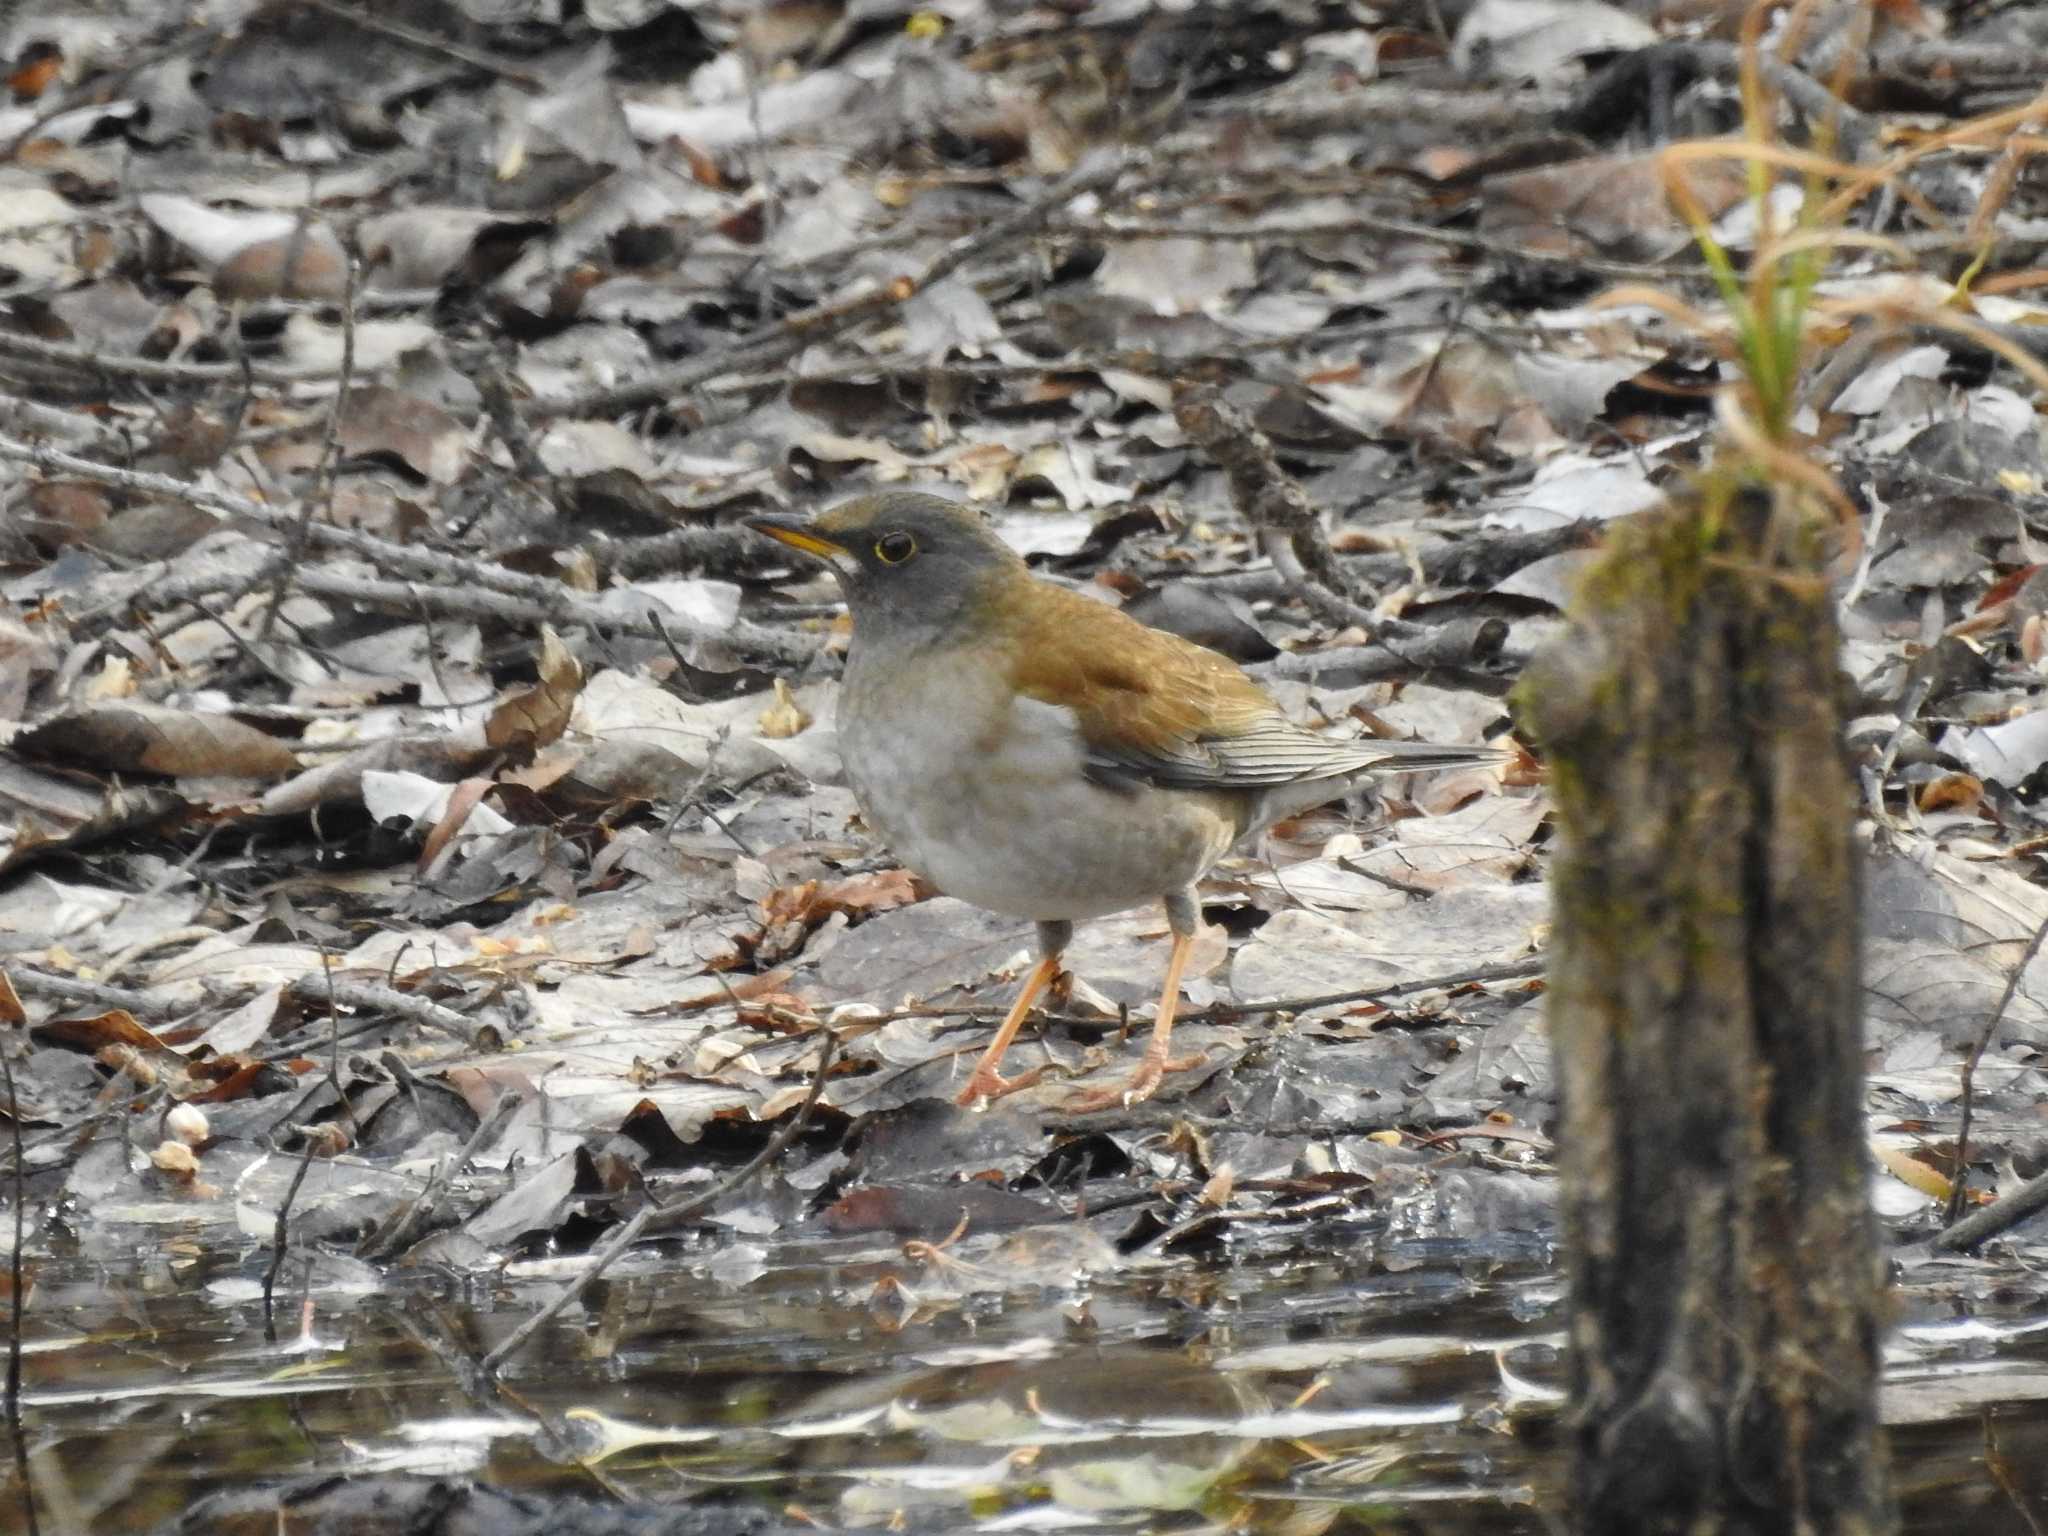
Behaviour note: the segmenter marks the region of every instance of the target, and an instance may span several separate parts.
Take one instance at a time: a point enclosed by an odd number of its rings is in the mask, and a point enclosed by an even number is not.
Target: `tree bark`
[[[1696,496],[1617,534],[1581,583],[1568,636],[1533,662],[1517,702],[1550,761],[1560,827],[1548,1012],[1559,1064],[1564,1214],[1571,1282],[1573,1492],[1576,1530],[1591,1536],[1889,1532],[1896,1524],[1877,1421],[1881,1284],[1868,1201],[1861,1056],[1859,885],[1832,600],[1820,575],[1820,534],[1754,491],[1710,480]]]

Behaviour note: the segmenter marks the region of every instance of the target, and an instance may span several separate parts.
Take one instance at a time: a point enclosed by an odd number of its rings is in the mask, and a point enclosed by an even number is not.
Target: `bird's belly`
[[[1141,787],[1131,791],[1105,789],[1083,778],[1079,746],[1051,738],[1010,736],[995,747],[964,728],[957,735],[926,729],[917,743],[870,733],[842,738],[848,775],[867,820],[896,856],[943,892],[993,911],[1044,922],[1095,917],[1152,901],[1185,888],[1227,850],[1239,827],[1225,797]]]

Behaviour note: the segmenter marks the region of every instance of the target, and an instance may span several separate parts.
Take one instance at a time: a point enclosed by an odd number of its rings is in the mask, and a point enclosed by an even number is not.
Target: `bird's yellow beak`
[[[748,527],[787,546],[828,563],[834,563],[850,554],[845,547],[817,534],[795,519],[767,516],[746,519]]]

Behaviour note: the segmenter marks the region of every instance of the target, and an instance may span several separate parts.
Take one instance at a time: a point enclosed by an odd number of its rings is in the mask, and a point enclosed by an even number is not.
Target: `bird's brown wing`
[[[1087,749],[1091,774],[1107,783],[1147,782],[1172,788],[1248,789],[1355,774],[1373,769],[1433,766],[1413,750],[1422,744],[1331,740],[1315,735],[1289,719],[1260,687],[1228,658],[1169,633],[1155,630],[1081,595],[1039,583],[1013,646],[1013,684],[1024,696],[1071,711]],[[1485,754],[1469,748],[1428,749],[1439,761],[1470,761]]]

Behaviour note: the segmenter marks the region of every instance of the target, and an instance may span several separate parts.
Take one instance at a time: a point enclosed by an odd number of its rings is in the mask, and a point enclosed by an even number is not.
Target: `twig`
[[[1237,1019],[1271,1013],[1296,1014],[1320,1008],[1422,992],[1533,979],[1544,974],[1544,962],[1541,956],[1441,975],[1330,993],[1233,1003],[1220,1003],[1176,1014],[1176,1024],[1229,1022]],[[906,1019],[929,1018],[956,1018],[979,1020],[990,1012],[985,1006],[916,1005],[861,1017],[859,1023],[865,1027]],[[1102,1029],[1115,1027],[1115,1021],[1093,1016],[1047,1014],[1039,1016],[1044,1023],[1066,1027]]]
[[[882,287],[801,310],[711,355],[615,387],[533,403],[528,414],[596,416],[656,404],[727,373],[746,368],[765,368],[812,344],[891,311],[973,259],[1029,235],[1075,198],[1109,187],[1131,166],[1144,163],[1143,154],[1109,157],[1077,167],[1024,209],[950,242],[920,273],[900,276]]]
[[[681,527],[652,535],[614,540],[593,550],[601,568],[617,578],[631,580],[644,575],[672,575],[681,570],[692,569],[742,573],[768,562],[774,545],[741,527]]]
[[[1576,101],[1557,114],[1557,126],[1568,131],[1596,132],[1634,105],[1644,81],[1659,73],[1686,71],[1692,76],[1734,80],[1744,66],[1746,55],[1738,45],[1723,40],[1671,40],[1628,52],[1588,84]],[[1861,162],[1872,158],[1879,142],[1876,120],[1837,97],[1828,87],[1768,50],[1757,50],[1755,62],[1770,86],[1804,118],[1811,130],[1830,123],[1851,160]]]
[[[1486,531],[1432,545],[1419,553],[1424,582],[1439,587],[1491,586],[1516,571],[1552,555],[1594,546],[1604,530],[1602,524],[1584,520],[1558,527],[1529,531]],[[1223,592],[1251,601],[1281,596],[1288,588],[1277,570],[1228,571],[1214,576],[1193,575],[1183,578],[1208,590]],[[1349,581],[1363,585],[1393,584],[1412,577],[1412,561],[1405,555],[1379,553],[1339,557]]]
[[[275,1285],[282,1269],[287,1249],[289,1213],[308,1171],[316,1146],[315,1139],[308,1135],[298,1167],[277,1212],[273,1233],[273,1251],[264,1278],[262,1292],[265,1342],[274,1345],[277,1341],[273,1307]]]
[[[2007,135],[1984,186],[1963,237],[1968,247],[1981,247],[1992,237],[1997,216],[2009,200],[2021,174],[2037,156],[2038,136],[2048,116],[2048,90],[2036,98],[2032,112]]]
[[[617,614],[557,583],[544,583],[541,596],[528,597],[429,580],[377,580],[318,568],[301,572],[298,586],[309,595],[336,598],[392,614],[424,618],[471,618],[495,621],[517,628],[533,629],[544,623],[561,627],[578,626],[634,639],[662,640],[664,630],[643,617]],[[662,622],[695,639],[794,664],[806,663],[819,652],[820,642],[740,620],[722,631],[672,612]]]
[[[1383,679],[1417,680],[1430,675],[1455,681],[1465,689],[1498,697],[1510,690],[1527,658],[1523,652],[1504,649],[1509,627],[1500,618],[1479,619],[1458,619],[1421,632],[1397,648],[1383,642],[1362,646],[1325,648],[1286,653],[1246,668],[1255,676],[1321,679],[1333,687],[1339,678],[1346,687]]]
[[[1513,262],[1564,266],[1612,278],[1664,282],[1711,276],[1704,263],[1641,263],[1606,258],[1572,245],[1564,249],[1548,249],[1465,229],[1450,228],[1391,216],[1357,215],[1342,219],[1282,221],[1265,224],[1114,220],[1095,223],[1065,220],[1047,225],[1047,233],[1100,242],[1178,239],[1209,242],[1246,241],[1265,246],[1292,240],[1326,240],[1366,235],[1416,240]]]
[[[509,1091],[501,1095],[458,1153],[440,1163],[414,1200],[396,1210],[358,1245],[356,1256],[367,1259],[383,1259],[396,1255],[404,1243],[432,1214],[454,1173],[469,1164],[498,1134],[521,1102],[520,1095]]]
[[[312,5],[368,33],[385,36],[415,49],[537,91],[546,89],[547,83],[534,73],[485,52],[469,48],[416,28],[331,0],[309,0]]]
[[[483,1028],[456,1010],[385,984],[335,978],[324,972],[309,972],[289,983],[286,990],[300,999],[403,1018],[450,1035],[475,1048]],[[82,981],[19,965],[12,972],[23,992],[54,999],[59,1002],[125,1010],[140,1020],[171,1018],[177,1004],[145,990]]]
[[[1959,1225],[1967,1184],[1973,1108],[1974,1073],[2021,985],[2025,974],[2048,939],[2048,919],[2044,919],[2034,932],[2022,956],[2009,975],[1997,1006],[1964,1059],[1961,1074],[1961,1109],[1953,1178],[1945,1218],[1951,1232]]]
[[[9,974],[22,993],[54,999],[63,1004],[84,1004],[108,1010],[122,1009],[140,1018],[167,1016],[171,1010],[168,1003],[142,990],[84,981],[16,963],[10,966]]]
[[[823,1031],[819,1062],[808,1095],[790,1118],[749,1163],[708,1189],[668,1207],[650,1200],[592,1255],[591,1264],[544,1308],[513,1332],[484,1358],[483,1371],[494,1376],[501,1366],[523,1348],[529,1340],[585,1292],[657,1217],[666,1225],[678,1223],[721,1198],[779,1155],[801,1133],[822,1093],[835,1054],[836,1038],[828,1031]]]
[[[39,1524],[20,1408],[25,1278],[23,1270],[25,1227],[26,1174],[20,1124],[20,1109],[12,1067],[12,1040],[0,1041],[0,1073],[4,1073],[12,1146],[13,1243],[10,1259],[10,1321],[6,1383],[6,1419],[11,1439],[22,1507],[29,1536],[38,1536]],[[20,1019],[8,1021],[18,1028]],[[18,1006],[7,1011],[18,1015]]]
[[[1234,504],[1258,534],[1262,547],[1293,591],[1318,615],[1339,627],[1356,625],[1378,634],[1386,622],[1356,601],[1324,535],[1319,516],[1303,487],[1280,466],[1269,438],[1215,392],[1207,388],[1183,392],[1175,403],[1175,417],[1182,429],[1226,471]]]
[[[1989,1406],[1980,1410],[1984,1445],[1983,1463],[1993,1482],[2006,1497],[2025,1524],[2030,1536],[2048,1536],[2041,1520],[2035,1516],[2030,1507],[2032,1496],[2016,1475],[2013,1463],[1999,1442],[1997,1418]]]
[[[1556,100],[1535,92],[1425,88],[1403,78],[1377,80],[1352,90],[1322,90],[1279,97],[1230,98],[1195,103],[1191,112],[1202,129],[1209,172],[1214,175],[1216,121],[1246,118],[1280,139],[1305,142],[1310,135],[1392,127],[1406,130],[1421,122],[1457,136],[1461,142],[1489,142],[1548,131]]]
[[[502,1417],[504,1407],[531,1421],[536,1430],[535,1448],[542,1456],[574,1465],[608,1498],[622,1509],[637,1502],[631,1491],[620,1486],[601,1466],[579,1453],[577,1438],[563,1428],[558,1416],[529,1400],[510,1384],[486,1371],[474,1350],[469,1318],[451,1316],[451,1308],[440,1300],[413,1291],[396,1317],[400,1327],[416,1342],[442,1362],[468,1399]]]
[[[291,370],[245,365],[244,361],[209,363],[162,360],[130,355],[100,353],[87,348],[42,340],[34,336],[0,332],[0,354],[88,373],[108,379],[127,379],[139,384],[180,385],[224,383],[249,379],[277,388],[332,378],[331,369]]]
[[[329,1005],[395,1015],[454,1036],[474,1049],[478,1042],[482,1028],[462,1014],[426,998],[416,997],[379,983],[340,981],[311,972],[292,983],[290,990],[301,998],[323,997]]]
[[[359,556],[382,569],[429,585],[445,612],[459,612],[457,595],[501,594],[521,604],[484,615],[529,624],[537,617],[559,625],[585,624],[599,630],[651,639],[657,636],[634,620],[617,618],[554,580],[522,574],[493,563],[435,550],[398,544],[349,528],[314,521],[305,529],[311,543]],[[151,497],[176,501],[287,533],[299,521],[294,514],[216,489],[204,487],[167,475],[121,469],[68,453],[0,436],[0,457]],[[815,644],[741,621],[719,630],[677,615],[671,622],[691,637],[787,661],[803,661],[816,652]],[[301,572],[300,587],[311,591],[317,584],[336,594],[376,602],[405,602],[405,612],[419,612],[423,595],[409,588],[367,582],[358,588],[329,572]]]
[[[269,640],[290,587],[292,575],[305,558],[311,524],[318,514],[333,522],[333,500],[340,454],[340,436],[351,396],[355,355],[355,302],[358,266],[352,256],[343,261],[344,287],[341,310],[342,346],[337,388],[331,404],[313,488],[302,499],[298,522],[287,534],[282,558],[278,560],[270,600],[255,637],[259,645]]]
[[[276,1341],[273,1303],[275,1282],[281,1272],[287,1247],[289,1214],[305,1178],[318,1142],[308,1133],[299,1166],[278,1211],[274,1229],[272,1258],[265,1275],[262,1294],[265,1340],[273,1345]],[[335,1003],[331,956],[323,946],[321,953],[330,1022],[330,1053],[328,1081],[343,1115],[353,1117],[339,1077],[340,1018]]]
[[[1932,1246],[1939,1251],[1954,1252],[1967,1251],[2019,1224],[2048,1207],[2048,1172],[2033,1178],[2016,1190],[1948,1227],[1934,1238]]]

